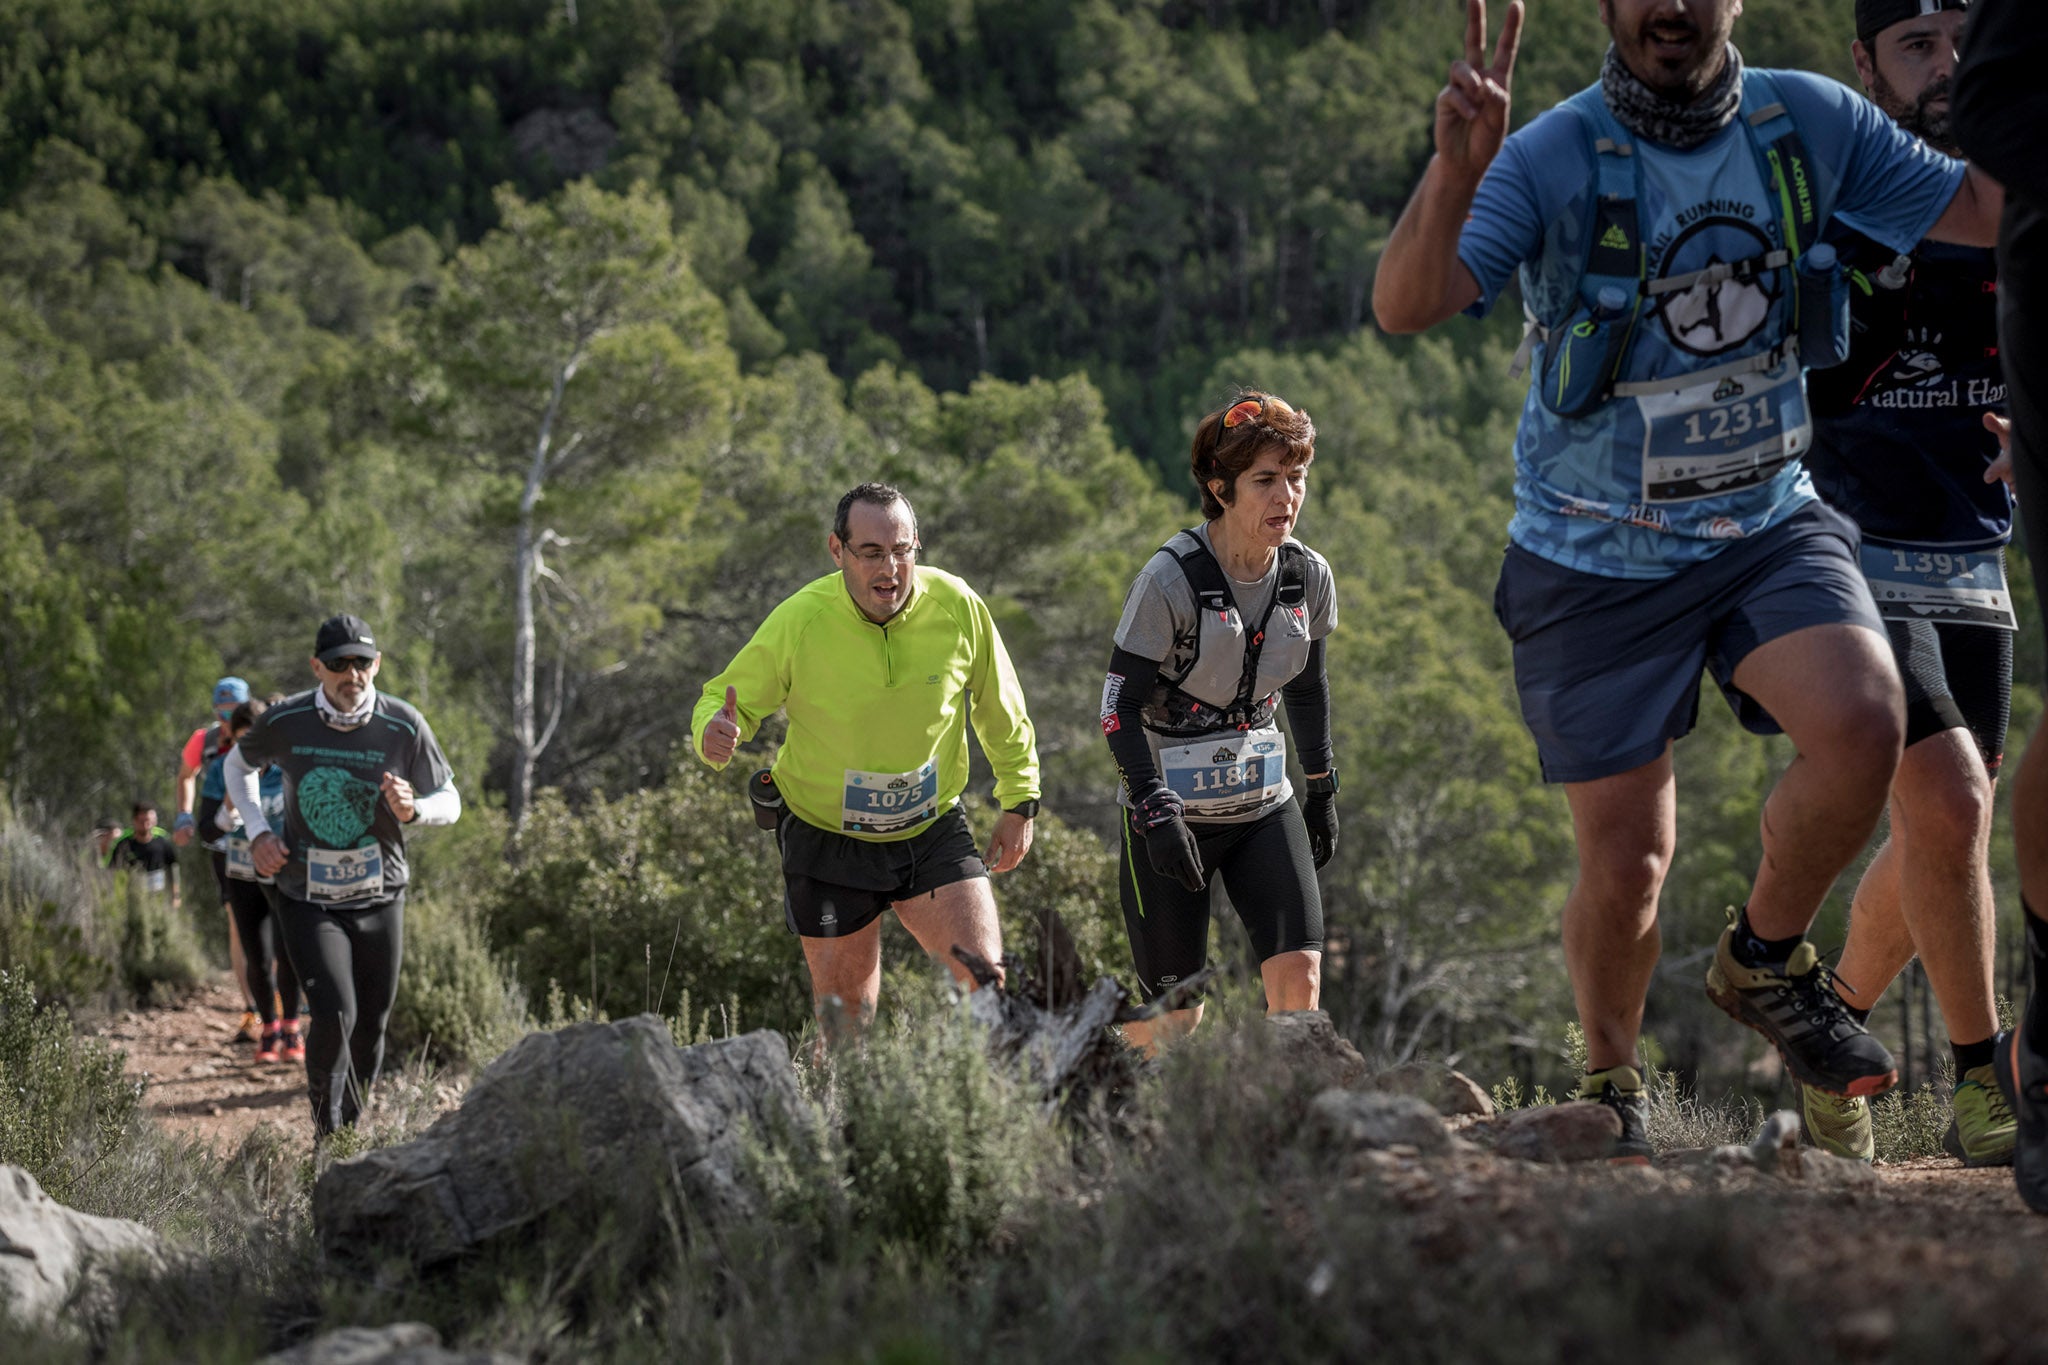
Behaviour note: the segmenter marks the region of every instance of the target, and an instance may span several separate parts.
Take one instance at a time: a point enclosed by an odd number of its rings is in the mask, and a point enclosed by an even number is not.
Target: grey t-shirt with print
[[[1198,623],[1196,596],[1178,559],[1164,548],[1150,558],[1130,587],[1114,639],[1117,646],[1129,654],[1162,662],[1162,674],[1177,674],[1194,659]],[[1303,545],[1306,596],[1301,618],[1295,619],[1277,606],[1268,622],[1269,640],[1284,644],[1286,636],[1300,635],[1311,641],[1326,637],[1337,625],[1337,600],[1333,574],[1323,555]],[[1247,629],[1255,629],[1279,587],[1279,554],[1257,582],[1242,582],[1225,573],[1224,578]],[[1261,799],[1235,807],[1189,814],[1190,820],[1208,823],[1240,823],[1258,819],[1292,795],[1291,782],[1281,772],[1277,784],[1265,787]],[[1163,739],[1148,728],[1145,735],[1155,763],[1167,777],[1161,753],[1193,744],[1188,738]],[[1209,525],[1205,524],[1188,532],[1214,554]],[[1119,803],[1129,806],[1129,796],[1119,785]],[[1241,665],[1233,663],[1230,672],[1234,677]]]
[[[408,880],[403,827],[381,793],[381,776],[387,771],[407,781],[419,797],[439,791],[453,779],[450,768],[425,718],[408,702],[377,692],[369,721],[353,729],[336,729],[322,717],[310,689],[271,708],[256,720],[239,744],[244,761],[256,770],[275,762],[285,777],[283,832],[290,857],[275,879],[282,895],[307,902],[309,857],[323,859],[329,866],[354,871],[369,867],[373,849],[378,870],[373,885],[351,894],[339,884],[320,903],[362,907],[392,898]]]

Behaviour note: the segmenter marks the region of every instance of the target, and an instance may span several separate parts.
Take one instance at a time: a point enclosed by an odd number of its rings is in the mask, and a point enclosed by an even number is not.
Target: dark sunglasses
[[[329,672],[340,673],[351,671],[358,671],[367,674],[376,661],[375,656],[370,657],[344,657],[329,661],[323,661],[323,665]]]

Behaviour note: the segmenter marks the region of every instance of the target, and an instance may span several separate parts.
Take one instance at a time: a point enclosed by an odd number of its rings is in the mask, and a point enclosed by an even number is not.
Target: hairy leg
[[[1797,752],[1766,801],[1762,819],[1763,857],[1748,904],[1749,924],[1760,937],[1779,940],[1804,934],[1834,881],[1864,845],[1881,814],[1903,746],[1904,697],[1888,639],[1853,625],[1818,625],[1795,631],[1758,646],[1735,668],[1733,681],[1777,720]]]
[[[1578,846],[1579,872],[1564,907],[1563,930],[1565,954],[1592,1071],[1635,1062],[1645,998],[1660,950],[1657,916],[1658,898],[1676,845],[1675,780],[1668,746],[1662,756],[1630,772],[1565,786]]]

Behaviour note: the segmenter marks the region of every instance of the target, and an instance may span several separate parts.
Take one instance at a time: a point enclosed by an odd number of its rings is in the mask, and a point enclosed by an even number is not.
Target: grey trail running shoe
[[[1874,1137],[1869,1102],[1865,1098],[1838,1096],[1800,1082],[1798,1086],[1802,1125],[1808,1142],[1815,1147],[1840,1157],[1867,1163],[1874,1161]]]
[[[1783,968],[1742,966],[1732,955],[1733,922],[1720,937],[1706,980],[1706,993],[1722,1010],[1772,1041],[1795,1079],[1820,1090],[1847,1097],[1868,1098],[1884,1092],[1897,1082],[1896,1064],[1889,1051],[1852,1016],[1832,985],[1832,975],[1810,942],[1801,941]]]
[[[2048,1213],[2048,1057],[2030,1047],[2020,1029],[2001,1032],[1996,1039],[1993,1068],[2003,1097],[2017,1119],[2017,1137],[2013,1157],[2016,1188],[2025,1205],[2037,1212]]]
[[[1621,1131],[1609,1159],[1614,1164],[1648,1165],[1654,1154],[1647,1136],[1647,1098],[1641,1075],[1633,1066],[1622,1065],[1582,1076],[1574,1098],[1599,1102],[1614,1110],[1621,1122]]]

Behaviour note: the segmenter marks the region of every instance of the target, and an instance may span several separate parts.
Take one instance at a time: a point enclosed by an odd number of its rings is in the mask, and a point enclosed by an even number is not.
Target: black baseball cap
[[[346,613],[329,617],[319,626],[313,653],[324,665],[345,658],[376,658],[380,652],[368,627],[360,618]]]
[[[1867,44],[1884,30],[1899,22],[1951,10],[1966,11],[1970,8],[1970,0],[1855,0],[1855,21],[1857,38]]]

